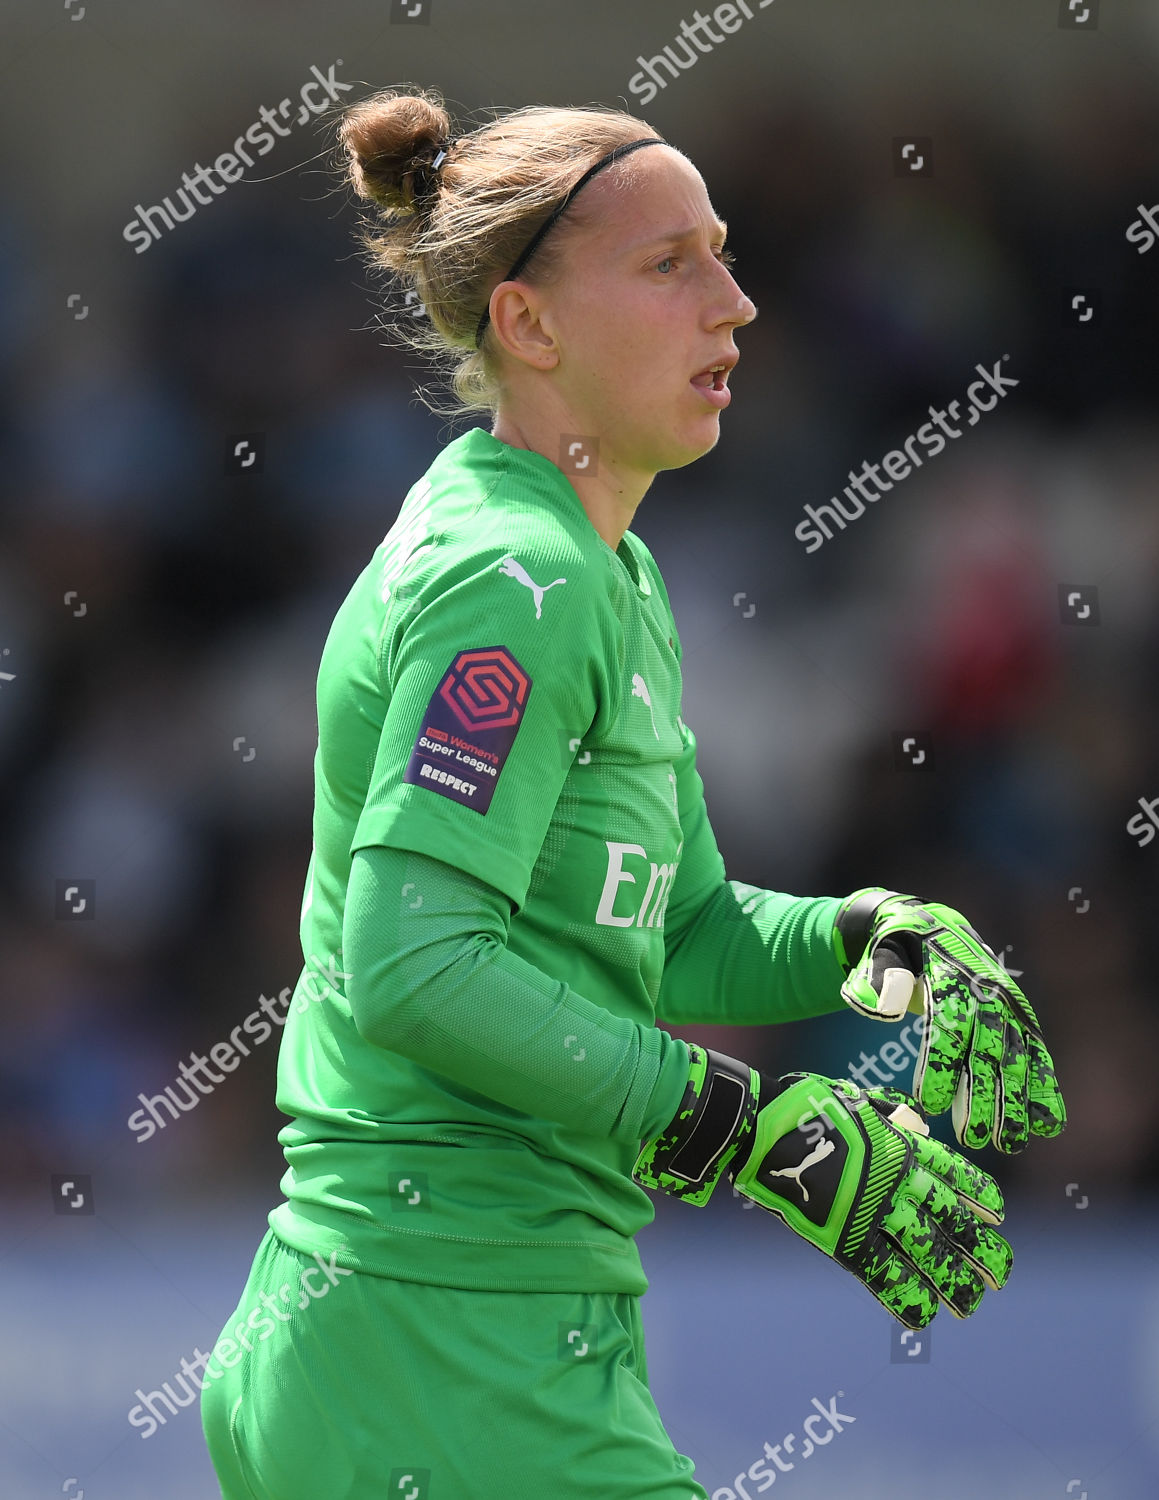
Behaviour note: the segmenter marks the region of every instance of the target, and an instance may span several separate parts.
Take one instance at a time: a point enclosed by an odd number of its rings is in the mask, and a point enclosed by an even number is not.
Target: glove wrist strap
[[[834,936],[838,959],[847,973],[856,966],[864,954],[872,929],[874,915],[884,901],[901,893],[887,888],[875,887],[857,891],[848,896],[838,909],[834,924]]]
[[[717,1183],[747,1139],[750,1145],[762,1081],[749,1065],[721,1053],[689,1043],[690,1077],[681,1104],[669,1126],[660,1135],[645,1143],[633,1170],[633,1178],[644,1186],[660,1190],[700,1207],[707,1203]]]

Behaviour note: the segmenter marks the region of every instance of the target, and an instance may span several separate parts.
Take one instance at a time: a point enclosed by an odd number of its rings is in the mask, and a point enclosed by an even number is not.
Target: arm
[[[549,618],[541,621],[526,590],[514,587],[499,565],[506,558],[503,535],[456,566],[436,566],[425,583],[417,575],[407,609],[387,615],[378,644],[377,665],[385,712],[364,804],[354,832],[343,920],[343,950],[352,1020],[361,1036],[514,1110],[634,1144],[677,1103],[688,1076],[687,1047],[653,1027],[606,1011],[506,948],[512,913],[521,907],[572,761],[561,746],[616,717],[622,692],[616,624],[598,572],[585,569],[565,533],[547,530],[520,552],[534,576],[569,578]],[[463,746],[467,760],[438,756],[439,745]]]
[[[690,728],[680,723],[686,749],[676,766],[678,804],[685,843],[665,921],[666,945],[665,971],[657,1001],[658,1014],[670,1023],[769,1024],[840,1011],[846,1006],[840,992],[844,974],[833,947],[833,928],[839,897],[800,897],[769,891],[725,877],[725,868],[707,815],[702,780],[695,765],[696,739]]]
[[[343,949],[350,974],[346,993],[359,1035],[513,1109],[581,1131],[636,1144],[662,1127],[676,1111],[690,1075],[688,1045],[657,1028],[614,1015],[506,949],[512,904],[509,898],[472,875],[429,856],[391,847],[367,846],[354,854],[344,911]]]

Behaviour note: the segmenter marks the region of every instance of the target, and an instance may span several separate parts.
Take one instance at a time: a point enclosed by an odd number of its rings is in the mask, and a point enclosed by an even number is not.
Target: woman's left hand
[[[1064,1129],[1067,1113],[1036,1015],[1019,986],[966,918],[953,908],[878,887],[855,891],[838,908],[835,936],[838,958],[847,974],[840,993],[853,1010],[877,1020],[898,1021],[908,1010],[925,1014],[911,1091],[930,1116],[951,1108],[955,1136],[966,1147],[979,1148],[989,1143],[1009,1155],[1025,1149],[1031,1135],[1053,1137]]]

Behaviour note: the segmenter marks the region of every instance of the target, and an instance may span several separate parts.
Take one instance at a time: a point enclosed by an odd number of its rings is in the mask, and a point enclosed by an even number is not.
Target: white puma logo
[[[633,673],[632,682],[632,695],[640,697],[649,708],[654,734],[657,739],[659,738],[655,723],[649,692],[646,684],[640,673]]]
[[[805,1170],[823,1160],[833,1153],[836,1148],[833,1141],[828,1139],[820,1142],[803,1160],[798,1166],[765,1173],[768,1177],[784,1176],[793,1178],[801,1190],[804,1203],[809,1202],[809,1194],[805,1185],[800,1179]]]
[[[551,583],[541,587],[534,582],[513,555],[508,554],[498,563],[499,571],[514,578],[534,593],[536,611],[536,618],[541,619],[541,606],[544,593],[550,588],[567,582],[566,578],[558,578]]]

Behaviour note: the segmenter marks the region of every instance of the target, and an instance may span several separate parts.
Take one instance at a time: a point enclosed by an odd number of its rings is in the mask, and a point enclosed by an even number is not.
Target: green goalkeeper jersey
[[[680,642],[660,572],[643,542],[627,530],[615,549],[596,532],[568,478],[549,460],[474,428],[447,445],[407,495],[398,517],[341,604],[325,642],[318,675],[314,839],[301,910],[302,969],[287,1015],[279,1051],[277,1107],[292,1119],[279,1134],[288,1165],[270,1225],[291,1244],[379,1274],[470,1288],[644,1292],[647,1285],[632,1236],[654,1216],[650,1198],[629,1176],[641,1137],[663,1128],[678,1106],[688,1074],[687,1046],[655,1026],[671,911],[689,921],[725,883],[724,866],[707,822],[693,736],[681,718]],[[540,1048],[573,1096],[582,1069],[594,1123],[607,1118],[607,1090],[619,1088],[620,1130],[515,1110],[490,1093],[484,1065],[468,1087],[362,1034],[352,1014],[342,953],[344,908],[354,852],[377,845],[431,856],[492,886],[512,902],[507,950],[639,1032],[630,1080],[587,1062],[580,1034],[550,1035],[514,1009],[493,1019],[509,1031],[512,1059]],[[803,913],[813,936],[827,931],[837,902],[824,897]],[[825,942],[824,979],[841,981]],[[402,885],[399,899],[416,908],[423,896]]]

